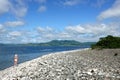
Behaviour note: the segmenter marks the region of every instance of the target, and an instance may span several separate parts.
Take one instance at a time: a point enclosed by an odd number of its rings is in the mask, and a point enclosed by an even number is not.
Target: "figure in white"
[[[18,62],[18,55],[16,53],[14,56],[14,66],[17,66]]]

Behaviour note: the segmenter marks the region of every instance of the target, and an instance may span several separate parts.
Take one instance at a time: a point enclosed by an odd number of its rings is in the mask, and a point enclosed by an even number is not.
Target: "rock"
[[[20,64],[19,65],[15,67],[11,67],[2,71],[0,71],[0,80],[11,80],[14,78],[20,80],[103,80],[107,79],[114,80],[120,80],[120,63],[119,65],[120,56],[118,55],[120,51],[120,49],[114,49],[116,50],[109,49],[111,50],[105,49],[107,50],[103,50],[95,51],[97,50],[92,50],[86,49],[88,50],[79,51],[81,50],[69,51],[63,52],[51,54],[45,55],[39,58]],[[113,53],[117,53],[117,57],[114,58]],[[113,54],[110,54],[111,51]]]

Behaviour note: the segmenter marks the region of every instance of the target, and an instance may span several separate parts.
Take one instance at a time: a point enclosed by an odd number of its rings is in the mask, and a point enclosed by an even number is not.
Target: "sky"
[[[82,42],[94,42],[98,41],[100,37],[104,37],[108,35],[119,36],[120,38],[120,0],[0,0],[0,43],[36,43],[47,42],[53,40],[74,40]]]

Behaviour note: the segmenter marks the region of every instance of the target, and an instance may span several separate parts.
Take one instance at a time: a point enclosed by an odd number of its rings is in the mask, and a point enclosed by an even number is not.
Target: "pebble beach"
[[[65,51],[61,52],[53,53],[46,55],[40,57],[20,64],[17,66],[13,66],[4,70],[0,71],[0,80],[120,80],[120,49],[110,49],[96,50],[92,50],[89,48],[87,49],[79,50]]]

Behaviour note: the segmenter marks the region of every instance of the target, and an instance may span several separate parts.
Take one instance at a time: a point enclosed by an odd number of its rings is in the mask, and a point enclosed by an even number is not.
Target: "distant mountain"
[[[51,40],[53,41],[42,43],[35,43],[21,44],[2,44],[2,45],[15,46],[91,46],[91,45],[96,43],[94,42],[86,42],[82,43],[74,40]]]
[[[34,45],[39,46],[91,46],[91,45],[96,43],[94,42],[86,42],[82,43],[74,40],[52,40],[52,41],[44,43],[31,43],[26,45],[33,45],[36,46]]]
[[[38,45],[45,46],[77,46],[81,45],[81,43],[73,40],[52,40],[52,41],[45,43],[41,43]]]

